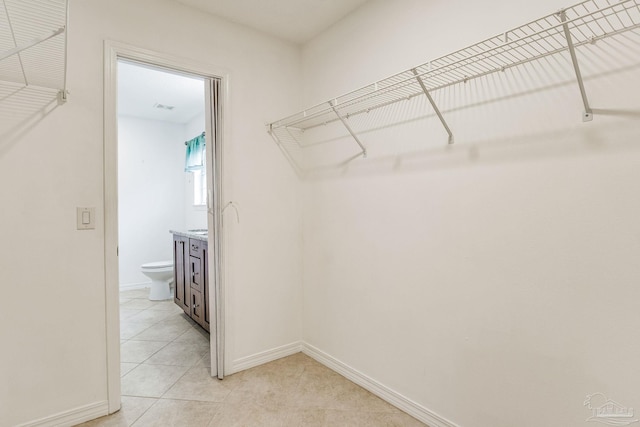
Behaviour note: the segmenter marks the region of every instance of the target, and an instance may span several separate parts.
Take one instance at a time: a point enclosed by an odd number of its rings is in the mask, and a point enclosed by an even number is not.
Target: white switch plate
[[[77,229],[80,230],[95,229],[95,207],[77,207]]]

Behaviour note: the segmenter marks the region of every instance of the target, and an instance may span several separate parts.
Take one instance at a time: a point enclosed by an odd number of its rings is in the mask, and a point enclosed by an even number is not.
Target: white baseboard
[[[151,283],[152,282],[148,281],[147,282],[143,282],[126,284],[121,284],[119,285],[119,289],[121,292],[124,291],[141,289],[150,288]]]
[[[94,403],[59,413],[57,414],[19,425],[18,427],[69,427],[107,415],[108,415],[108,401],[103,401]]]
[[[302,347],[302,352],[311,357],[322,364],[338,373],[396,407],[432,427],[459,427],[459,426],[400,394],[333,357],[309,344],[303,342]]]
[[[232,362],[231,372],[227,374],[231,374],[270,362],[302,351],[302,341],[298,341],[268,350],[238,359]]]

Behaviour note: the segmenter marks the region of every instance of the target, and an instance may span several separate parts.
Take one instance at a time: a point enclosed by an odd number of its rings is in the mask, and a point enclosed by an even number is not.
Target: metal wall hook
[[[236,205],[233,201],[229,201],[224,207],[221,212],[223,215],[226,209],[230,207],[234,209],[236,218],[238,224],[240,223],[239,212],[239,211]]]

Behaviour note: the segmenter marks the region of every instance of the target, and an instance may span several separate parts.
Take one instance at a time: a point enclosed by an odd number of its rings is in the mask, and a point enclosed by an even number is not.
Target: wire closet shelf
[[[640,27],[640,0],[587,0],[485,40],[330,100],[269,124],[268,131],[277,144],[282,146],[294,144],[301,149],[314,144],[302,143],[304,132],[333,123],[340,123],[357,144],[361,155],[366,157],[366,148],[349,124],[349,118],[419,96],[426,96],[448,134],[448,142],[452,144],[455,136],[431,96],[433,91],[481,77],[565,51],[569,51],[584,106],[583,121],[592,120],[592,113],[583,84],[575,48],[611,36]]]
[[[0,81],[41,88],[57,90],[60,103],[67,101],[67,41],[68,19],[68,0],[2,0],[0,7]]]

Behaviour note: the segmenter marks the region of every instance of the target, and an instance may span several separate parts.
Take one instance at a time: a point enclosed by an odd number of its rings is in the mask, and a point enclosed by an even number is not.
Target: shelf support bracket
[[[19,53],[31,47],[41,43],[54,37],[65,32],[65,27],[62,27],[43,37],[36,38],[24,44],[0,53],[0,61],[1,61],[11,56]]]
[[[273,123],[268,125],[268,133],[281,151],[294,170],[300,179],[304,176],[301,169],[296,162],[285,148],[274,130]]]
[[[444,118],[435,102],[431,96],[424,82],[415,68],[411,70],[422,89],[428,100],[435,112],[445,129],[448,134],[448,144],[452,144],[454,141],[453,133],[452,132]]]
[[[365,147],[354,132],[346,121],[342,116],[337,110],[335,106],[334,101],[329,101],[330,106],[338,118],[356,142],[360,147],[362,151],[361,155],[365,158],[367,157],[367,151]]]
[[[587,96],[577,58],[575,48],[567,22],[566,12],[563,9],[559,14],[561,19],[565,37],[567,41],[568,48],[579,87],[584,106],[584,110],[582,118],[583,122],[592,121],[593,119],[593,112],[589,105]]]
[[[62,105],[66,103],[68,100],[69,92],[63,89],[57,93],[57,99],[58,105]]]

